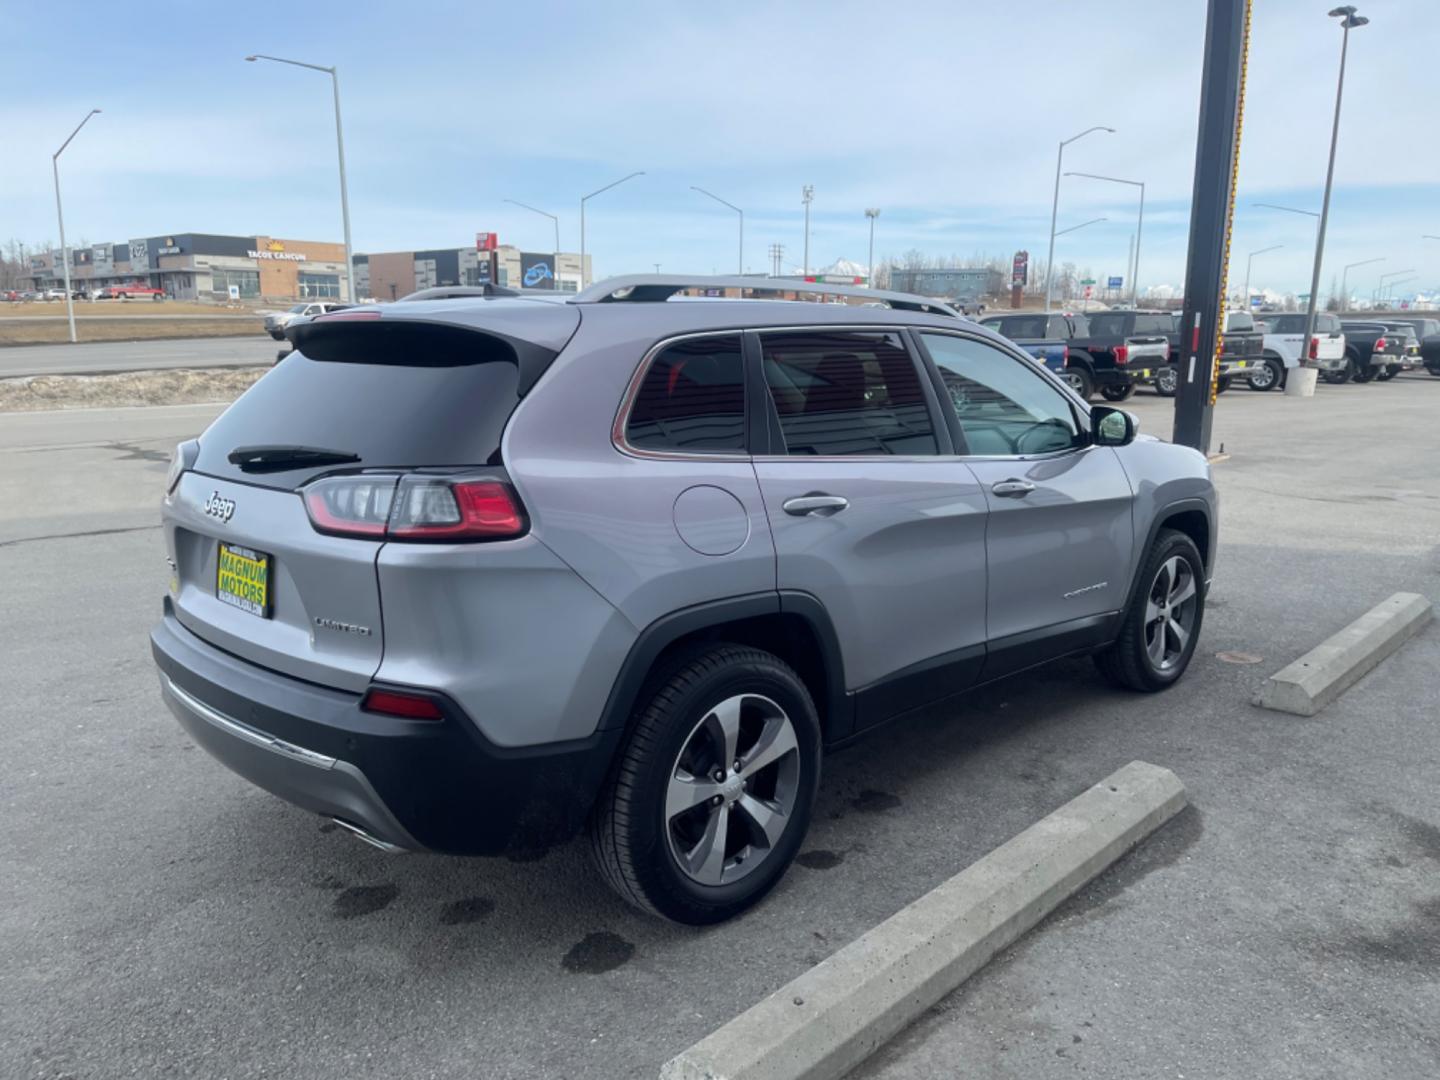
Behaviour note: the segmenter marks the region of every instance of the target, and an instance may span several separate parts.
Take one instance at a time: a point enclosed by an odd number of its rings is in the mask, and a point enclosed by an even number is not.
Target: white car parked
[[[1267,391],[1277,386],[1283,386],[1290,370],[1300,365],[1306,315],[1302,313],[1268,314],[1262,321],[1265,328],[1263,362],[1255,367],[1249,375],[1249,383],[1252,390]],[[1317,311],[1308,353],[1309,360],[1322,369],[1344,368],[1346,342],[1339,316]]]
[[[264,318],[264,330],[277,340],[285,340],[285,328],[295,320],[302,317],[311,317],[350,306],[334,301],[312,301],[299,303],[283,311],[267,313]]]

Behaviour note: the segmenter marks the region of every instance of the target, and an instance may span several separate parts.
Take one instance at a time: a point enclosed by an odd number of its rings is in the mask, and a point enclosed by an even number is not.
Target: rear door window
[[[654,452],[713,453],[743,453],[746,448],[744,370],[740,334],[688,338],[665,347],[652,359],[637,391],[628,416],[624,433],[626,441],[632,448]]]
[[[919,372],[898,333],[851,331],[846,332],[778,332],[761,335],[763,366],[767,387],[778,416],[787,454],[808,456],[891,455],[937,455],[938,446]]]

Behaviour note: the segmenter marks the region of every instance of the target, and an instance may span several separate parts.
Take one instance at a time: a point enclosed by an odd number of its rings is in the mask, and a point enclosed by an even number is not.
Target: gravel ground
[[[98,375],[57,375],[0,379],[0,413],[46,410],[182,404],[233,400],[266,372],[269,368],[250,368],[199,370],[173,369]]]

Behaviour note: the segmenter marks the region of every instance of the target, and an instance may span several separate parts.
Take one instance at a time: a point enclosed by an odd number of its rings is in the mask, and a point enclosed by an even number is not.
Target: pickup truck
[[[1289,372],[1300,365],[1306,316],[1302,313],[1280,313],[1266,316],[1261,324],[1263,336],[1263,355],[1260,363],[1250,371],[1249,383],[1251,390],[1266,391],[1285,384]],[[1338,315],[1317,311],[1312,336],[1305,357],[1319,365],[1321,361],[1340,361],[1345,353],[1345,338]]]
[[[1016,313],[1004,315],[994,315],[980,320],[980,325],[993,330],[1010,340],[1058,375],[1066,379],[1066,363],[1068,356],[1068,344],[1077,329],[1076,317],[1059,314],[1031,313]]]
[[[1085,327],[1069,341],[1066,378],[1081,396],[1088,398],[1096,388],[1107,401],[1122,402],[1133,393],[1136,385],[1154,382],[1167,365],[1170,350],[1171,316],[1166,312],[1112,309],[1083,316]]]
[[[1341,384],[1350,381],[1361,383],[1368,382],[1392,366],[1402,370],[1405,361],[1406,353],[1403,336],[1391,331],[1381,322],[1342,320],[1346,343],[1345,357],[1340,361],[1320,361],[1321,376],[1329,383]]]
[[[1393,378],[1403,371],[1417,370],[1423,366],[1420,341],[1416,328],[1411,323],[1386,320],[1384,324],[1389,332],[1401,336],[1402,360],[1401,365],[1388,365],[1385,370],[1376,376],[1383,381]]]
[[[1264,335],[1257,327],[1252,315],[1247,312],[1232,311],[1226,313],[1224,326],[1220,338],[1216,377],[1216,393],[1226,392],[1235,378],[1246,377],[1261,364],[1264,353]],[[1168,314],[1167,338],[1169,349],[1169,363],[1164,365],[1153,380],[1157,393],[1164,397],[1175,396],[1179,382],[1179,369],[1183,352],[1180,328],[1182,317],[1180,311]]]
[[[103,287],[95,293],[95,299],[99,300],[112,299],[127,300],[133,298],[149,298],[156,301],[165,300],[165,292],[161,289],[143,284],[123,284]]]
[[[1413,327],[1419,339],[1420,353],[1423,365],[1432,375],[1440,377],[1440,319],[1419,317],[1386,320],[1387,324],[1404,323]]]

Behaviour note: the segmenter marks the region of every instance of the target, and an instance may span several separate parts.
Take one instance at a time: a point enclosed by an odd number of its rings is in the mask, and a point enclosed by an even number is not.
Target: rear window
[[[624,432],[627,443],[638,449],[656,451],[742,453],[745,449],[745,423],[743,363],[740,334],[689,339],[667,346],[653,359],[644,376],[631,407]]]
[[[1172,328],[1172,321],[1168,314],[1153,314],[1151,315],[1139,315],[1135,317],[1134,334],[1163,335],[1170,332]]]
[[[1088,316],[1090,336],[1105,338],[1126,336],[1129,316],[1123,314],[1101,313]]]
[[[1274,315],[1266,319],[1272,333],[1281,334],[1296,334],[1303,333],[1305,316],[1301,315]],[[1317,316],[1316,330],[1323,329]]]
[[[1016,316],[1006,317],[1002,323],[1001,333],[1011,339],[1042,339],[1047,337],[1048,323],[1048,318],[1042,314],[1032,316]]]
[[[514,350],[504,340],[464,329],[410,324],[396,329],[403,333],[374,333],[380,327],[335,327],[280,361],[219,417],[203,435],[195,471],[275,488],[295,488],[317,474],[335,468],[307,466],[259,472],[243,470],[226,459],[238,447],[307,447],[358,455],[357,469],[500,465],[500,436],[519,400],[519,376]]]

